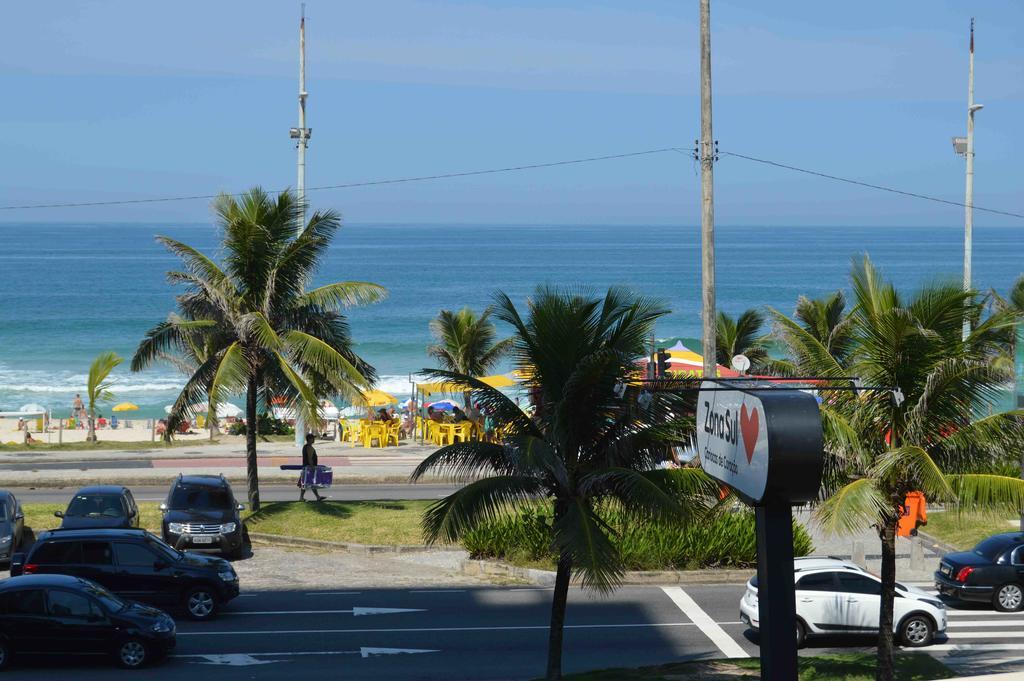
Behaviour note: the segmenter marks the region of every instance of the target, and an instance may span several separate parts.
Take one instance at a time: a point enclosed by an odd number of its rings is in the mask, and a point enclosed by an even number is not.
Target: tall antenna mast
[[[306,127],[306,101],[308,94],[305,87],[305,34],[304,15],[305,3],[302,3],[299,37],[299,86],[298,90],[299,114],[299,127],[290,129],[290,137],[297,140],[297,175],[296,194],[300,206],[299,213],[299,230],[303,229],[305,225],[305,182],[306,150],[311,133],[311,128]]]

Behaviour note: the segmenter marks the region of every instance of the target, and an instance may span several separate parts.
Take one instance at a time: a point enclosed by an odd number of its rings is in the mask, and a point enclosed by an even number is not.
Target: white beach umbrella
[[[46,408],[38,404],[34,403],[30,403],[21,406],[18,411],[25,413],[32,413],[45,412],[48,410]]]
[[[217,418],[239,417],[244,411],[239,407],[231,403],[219,403],[216,408],[216,414]]]

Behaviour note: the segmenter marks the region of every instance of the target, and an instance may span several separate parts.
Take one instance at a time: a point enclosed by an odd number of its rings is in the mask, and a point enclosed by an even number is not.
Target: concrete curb
[[[694,585],[737,584],[745,583],[753,574],[755,570],[719,569],[704,569],[681,571],[633,571],[625,573],[622,585],[657,585],[680,584]],[[520,567],[497,561],[467,559],[462,562],[461,571],[465,576],[482,577],[500,577],[520,580],[539,586],[554,586],[556,572],[551,571]]]
[[[111,471],[98,469],[90,475],[82,474],[64,477],[47,476],[28,472],[22,476],[0,474],[0,488],[15,487],[42,488],[74,488],[111,481]],[[334,485],[383,484],[398,484],[409,483],[409,474],[395,474],[391,475],[342,476],[334,475]],[[179,472],[167,469],[166,473],[158,475],[117,475],[117,484],[132,486],[170,485]],[[260,484],[295,484],[296,477],[292,475],[265,475],[260,473]],[[245,485],[247,481],[245,474],[225,474],[226,479],[233,485]],[[418,482],[439,484],[451,482],[447,477],[422,477]],[[182,471],[186,474],[219,474],[222,469],[202,469],[204,470]]]
[[[944,553],[950,553],[957,552],[961,550],[926,533],[918,530],[918,536],[921,540],[930,544],[933,549],[938,549],[939,552]]]
[[[362,555],[420,553],[438,551],[449,551],[454,549],[450,546],[412,545],[369,545],[318,540],[287,536],[260,533],[249,531],[248,535],[251,540],[275,546],[326,549],[337,551],[343,551]]]

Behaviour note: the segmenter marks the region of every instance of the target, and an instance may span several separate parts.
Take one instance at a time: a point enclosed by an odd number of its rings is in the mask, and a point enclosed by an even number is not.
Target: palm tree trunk
[[[95,409],[93,404],[90,400],[88,419],[88,429],[87,442],[96,442],[97,440],[95,426]]]
[[[260,510],[257,449],[256,449],[257,427],[257,398],[258,382],[255,373],[249,378],[247,390],[246,405],[246,457],[248,496],[251,511],[255,512]]]
[[[876,681],[893,681],[894,673],[893,649],[894,643],[893,618],[895,591],[895,542],[898,517],[887,518],[880,531],[881,543],[881,591],[879,621],[878,665],[876,671]]]
[[[207,424],[210,430],[209,437],[211,441],[214,440],[215,435],[219,434],[216,412],[216,405],[211,397],[208,401]]]
[[[572,561],[570,556],[563,554],[558,563],[552,605],[549,633],[549,643],[547,669],[545,677],[546,681],[560,681],[562,677],[561,663],[563,640],[564,623],[567,605],[567,593],[571,577]]]

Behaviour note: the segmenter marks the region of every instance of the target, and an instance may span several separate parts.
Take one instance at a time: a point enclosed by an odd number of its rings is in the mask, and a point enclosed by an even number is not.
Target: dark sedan
[[[38,654],[49,657],[66,654],[110,654],[121,667],[137,668],[165,657],[175,646],[175,622],[160,610],[120,599],[102,587],[87,580],[61,575],[28,575],[0,581],[0,669],[7,667],[14,656]]]
[[[1007,612],[1018,611],[1024,608],[1024,532],[996,534],[980,542],[971,551],[948,554],[941,559],[939,569],[934,575],[936,588],[941,595],[967,601],[991,603],[996,610]]]
[[[0,563],[9,563],[14,552],[21,546],[24,529],[24,515],[20,504],[12,493],[0,489]]]
[[[75,494],[64,512],[57,511],[54,515],[62,519],[61,529],[128,528],[139,528],[139,512],[131,491],[121,485],[96,485],[82,488]]]

